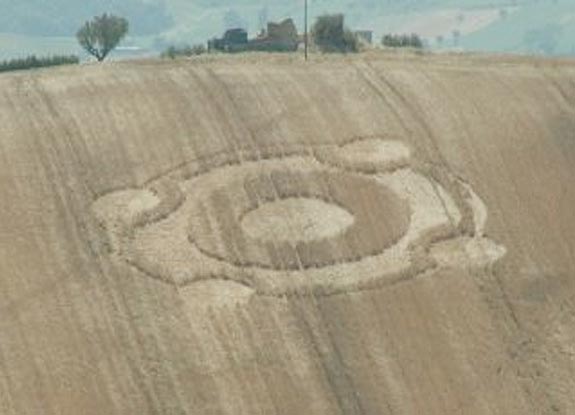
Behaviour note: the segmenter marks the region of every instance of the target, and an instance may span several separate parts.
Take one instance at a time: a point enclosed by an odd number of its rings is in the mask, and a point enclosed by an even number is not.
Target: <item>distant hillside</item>
[[[130,37],[125,41],[131,45],[141,47],[153,54],[173,43],[202,43],[231,27],[243,27],[254,35],[269,21],[292,17],[299,29],[303,30],[303,0],[94,0],[87,3],[73,0],[0,0],[3,12],[0,16],[0,59],[31,53],[80,53],[73,36],[80,24],[91,16],[107,11],[126,16],[131,22]],[[575,47],[575,4],[572,0],[309,0],[310,20],[323,13],[345,13],[347,23],[352,29],[373,29],[377,43],[385,33],[418,33],[431,49],[466,50],[556,55],[574,54]]]
[[[377,39],[389,32],[415,32],[421,35],[431,48],[558,54],[571,54],[574,48],[575,20],[575,3],[571,0],[372,0],[348,1],[344,0],[310,0],[310,18],[326,12],[340,12],[346,15],[347,24],[353,28],[374,30]],[[215,35],[232,26],[242,26],[252,33],[256,33],[267,19],[276,20],[292,16],[301,29],[303,25],[303,1],[297,0],[282,1],[278,0],[257,1],[251,0],[199,0],[192,3],[186,0],[167,0],[166,5],[176,20],[174,26],[160,37],[167,41],[202,41]]]
[[[462,45],[465,49],[498,51],[499,52],[514,52],[537,53],[550,55],[555,54],[575,54],[575,2],[568,0],[541,2],[518,8],[485,29],[469,35],[462,41]]]

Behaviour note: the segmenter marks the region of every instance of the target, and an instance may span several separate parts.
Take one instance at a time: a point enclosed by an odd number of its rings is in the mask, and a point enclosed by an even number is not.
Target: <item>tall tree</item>
[[[111,51],[115,49],[128,32],[129,25],[128,21],[124,18],[104,13],[103,15],[94,17],[91,21],[87,21],[79,30],[76,35],[79,43],[87,52],[95,57],[98,61],[102,61],[108,56]]]
[[[318,17],[312,28],[312,37],[315,43],[322,52],[358,52],[359,44],[356,35],[344,26],[344,14],[336,14],[332,15],[326,14]]]

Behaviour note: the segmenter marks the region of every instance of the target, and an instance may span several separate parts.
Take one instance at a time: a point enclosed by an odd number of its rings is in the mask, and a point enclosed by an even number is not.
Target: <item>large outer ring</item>
[[[150,215],[156,220],[132,229],[120,242],[120,254],[131,264],[151,277],[181,287],[208,279],[219,279],[232,280],[254,288],[261,295],[300,295],[310,293],[326,295],[381,286],[414,277],[432,266],[427,250],[431,241],[452,237],[458,231],[462,218],[457,205],[443,189],[428,178],[408,168],[381,175],[365,176],[397,195],[408,207],[409,225],[405,234],[397,243],[380,253],[366,256],[355,261],[336,263],[325,267],[292,270],[280,269],[268,269],[256,266],[237,266],[202,253],[195,243],[190,243],[187,222],[191,219],[198,200],[206,200],[206,196],[224,185],[234,185],[229,176],[237,177],[238,168],[254,174],[280,166],[280,170],[296,171],[306,173],[317,171],[342,171],[330,166],[323,165],[311,157],[301,156],[284,157],[275,159],[251,161],[221,165],[197,175],[182,175],[178,172],[164,180],[173,180],[173,188],[183,201],[174,206],[174,212]],[[359,174],[345,170],[344,174]],[[447,215],[446,206],[451,213]]]

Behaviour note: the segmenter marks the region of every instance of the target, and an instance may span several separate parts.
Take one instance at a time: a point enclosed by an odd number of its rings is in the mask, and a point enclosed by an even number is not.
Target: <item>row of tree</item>
[[[73,64],[78,64],[80,59],[76,56],[72,56],[64,55],[60,56],[58,55],[46,57],[38,57],[33,55],[23,58],[13,59],[0,62],[0,72],[5,72],[37,68]]]
[[[420,49],[424,47],[422,39],[416,34],[407,35],[407,34],[400,35],[396,34],[386,34],[382,40],[382,44],[387,47],[398,48],[413,48]]]

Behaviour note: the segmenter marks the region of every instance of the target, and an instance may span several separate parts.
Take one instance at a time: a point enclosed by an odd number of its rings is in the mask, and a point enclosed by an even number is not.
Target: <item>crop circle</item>
[[[251,238],[266,241],[282,241],[296,244],[302,242],[310,242],[314,240],[331,238],[345,231],[348,227],[353,225],[354,219],[353,215],[337,205],[327,203],[323,200],[311,198],[288,198],[261,205],[256,209],[249,212],[241,219],[242,230]]]

